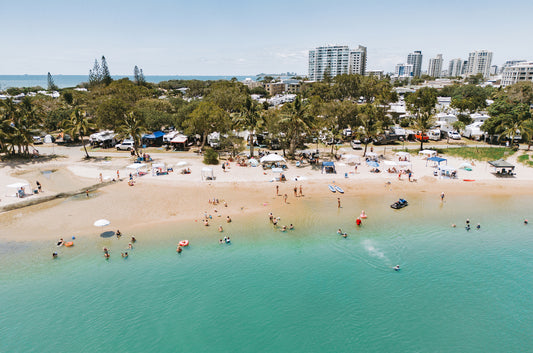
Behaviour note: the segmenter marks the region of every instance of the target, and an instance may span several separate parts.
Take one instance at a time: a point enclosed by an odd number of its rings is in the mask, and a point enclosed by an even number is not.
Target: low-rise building
[[[503,87],[507,86],[523,81],[533,81],[533,60],[528,62],[519,62],[514,65],[506,67],[503,72],[501,84]]]

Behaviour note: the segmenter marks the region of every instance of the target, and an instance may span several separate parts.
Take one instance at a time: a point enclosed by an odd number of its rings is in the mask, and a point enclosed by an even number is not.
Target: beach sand
[[[100,172],[105,180],[116,179],[118,169],[121,180],[90,193],[90,198],[83,194],[0,213],[0,240],[13,241],[47,240],[76,235],[98,236],[102,230],[93,226],[95,220],[105,218],[112,223],[103,230],[119,230],[128,235],[138,229],[164,223],[178,225],[182,222],[195,223],[202,227],[205,212],[212,217],[210,228],[225,224],[226,216],[230,216],[235,223],[245,219],[250,214],[260,212],[282,215],[304,212],[301,206],[305,200],[323,200],[332,207],[337,207],[337,196],[343,201],[352,198],[372,196],[390,196],[390,204],[401,197],[408,199],[417,195],[433,195],[437,203],[443,191],[448,199],[458,195],[523,195],[533,193],[533,169],[516,164],[517,178],[498,178],[492,174],[486,162],[477,162],[472,173],[460,169],[458,179],[442,179],[433,176],[433,168],[426,166],[426,159],[413,155],[412,160],[415,181],[409,182],[405,174],[398,180],[398,175],[384,172],[377,174],[369,172],[370,168],[363,162],[357,169],[342,162],[337,163],[337,174],[322,174],[320,170],[309,167],[297,168],[291,162],[285,174],[288,181],[282,182],[273,181],[276,175],[259,167],[240,167],[231,162],[229,171],[223,172],[221,166],[213,166],[215,180],[202,182],[201,169],[205,167],[200,158],[192,153],[153,153],[154,162],[162,162],[175,170],[168,175],[154,176],[150,173],[141,177],[135,177],[135,186],[128,186],[129,171],[126,166],[132,163],[129,154],[110,151],[91,153],[97,157],[89,161],[82,160],[83,152],[76,147],[55,147],[54,152],[65,157],[39,163],[19,164],[12,162],[0,169],[0,184],[4,189],[4,195],[15,192],[4,186],[11,183],[25,181],[35,187],[36,179],[42,183],[44,192],[26,199],[81,189],[98,183]],[[178,173],[180,168],[175,166],[180,161],[186,161],[192,173],[186,175]],[[334,183],[342,187],[346,193],[331,193],[326,186]],[[3,196],[0,206],[21,201],[12,196]],[[448,165],[458,166],[464,161],[454,158],[448,158]],[[303,187],[303,197],[295,197],[293,189]],[[360,210],[352,210],[350,217],[356,217]],[[213,205],[207,201],[217,199],[221,204]],[[394,161],[394,154],[390,152],[385,157]],[[44,147],[39,149],[45,153],[51,148]],[[279,186],[279,196],[276,196],[276,186]],[[284,202],[283,194],[287,194],[287,203]],[[467,182],[462,179],[472,179],[476,181]],[[42,171],[54,171],[47,174]]]

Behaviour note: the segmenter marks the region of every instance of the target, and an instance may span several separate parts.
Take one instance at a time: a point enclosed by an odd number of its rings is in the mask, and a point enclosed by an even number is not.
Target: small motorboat
[[[334,193],[336,193],[337,190],[336,189],[333,185],[328,185],[329,190]]]
[[[400,199],[391,205],[390,207],[394,209],[400,209],[405,207],[409,205],[408,204],[407,200],[403,199],[400,198]]]

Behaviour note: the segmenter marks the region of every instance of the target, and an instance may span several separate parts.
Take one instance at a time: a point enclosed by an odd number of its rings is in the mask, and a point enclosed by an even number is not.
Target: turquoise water
[[[191,224],[168,226],[136,234],[138,240],[127,261],[119,257],[129,239],[97,239],[80,236],[73,248],[61,248],[59,259],[51,260],[50,255],[55,248],[47,243],[1,243],[0,302],[0,352],[94,352],[103,350],[137,352],[157,351],[166,352],[523,352],[533,350],[532,284],[533,264],[533,225],[524,226],[522,220],[533,212],[526,198],[456,198],[441,205],[437,198],[410,199],[410,206],[397,212],[388,208],[389,197],[345,199],[341,210],[336,210],[336,198],[304,201],[303,215],[281,212],[281,224],[295,223],[296,229],[286,233],[273,230],[264,214],[249,218],[235,216],[232,224],[224,225],[226,234],[231,235],[232,245],[219,245],[217,228]],[[353,217],[363,207],[369,216],[360,229],[353,227]],[[175,253],[175,243],[187,237],[192,243],[180,256]],[[467,216],[474,224],[481,223],[481,229],[467,232],[463,226]],[[111,260],[105,261],[100,253],[103,246],[111,248]],[[339,226],[349,234],[347,240],[335,235]],[[398,273],[390,269],[397,263],[403,268]]]
[[[46,89],[48,84],[47,75],[0,75],[0,90],[12,87],[31,87],[40,86]],[[209,80],[230,80],[235,77],[240,81],[244,80],[247,77],[253,77],[255,76],[230,76],[232,75],[223,76],[179,75],[150,75],[145,76],[146,82],[157,83],[169,80],[200,80],[204,81]],[[53,75],[54,82],[59,88],[74,87],[83,82],[88,82],[88,75]],[[133,80],[133,76],[121,75],[114,75],[113,79],[119,79],[127,77],[131,80]]]

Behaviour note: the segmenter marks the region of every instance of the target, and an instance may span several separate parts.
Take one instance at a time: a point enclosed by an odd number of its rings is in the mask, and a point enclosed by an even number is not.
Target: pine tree
[[[143,71],[144,70],[140,69],[139,80],[139,84],[141,85],[145,85],[146,81],[144,76]]]
[[[51,91],[56,91],[58,90],[58,86],[54,83],[54,81],[52,76],[49,71],[48,74],[48,79],[47,77],[48,83],[48,90]]]
[[[93,67],[93,69],[89,71],[89,84],[91,87],[94,86],[99,85],[102,81],[100,66],[97,59],[95,59]]]
[[[110,74],[105,57],[106,56],[102,56],[101,61],[101,82],[106,86],[110,84],[113,80]]]
[[[135,65],[134,70],[134,81],[136,84],[140,84],[140,82],[139,69],[137,65]]]

